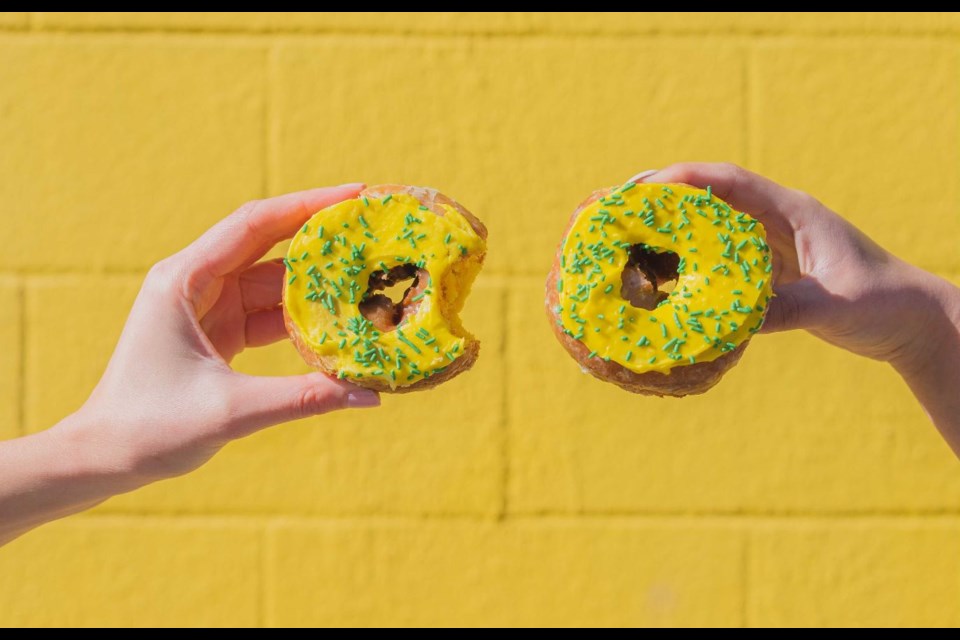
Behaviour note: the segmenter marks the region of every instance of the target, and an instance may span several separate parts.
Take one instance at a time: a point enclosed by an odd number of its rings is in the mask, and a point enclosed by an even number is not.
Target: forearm
[[[923,348],[914,356],[903,362],[893,363],[933,422],[955,453],[960,458],[960,289],[939,278],[931,278],[932,313],[928,322],[917,328],[927,336]]]
[[[30,436],[0,443],[0,546],[44,523],[90,508],[114,495],[131,490],[137,485],[132,475],[124,470],[122,461],[112,458],[107,450],[102,449],[86,437],[82,417],[76,415],[67,418],[52,429]]]

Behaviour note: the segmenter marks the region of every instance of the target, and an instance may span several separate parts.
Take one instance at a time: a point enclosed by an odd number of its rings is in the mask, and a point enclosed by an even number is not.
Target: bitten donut
[[[547,281],[546,308],[558,340],[586,372],[637,394],[678,397],[705,392],[736,364],[753,334],[761,327],[771,295],[772,258],[763,226],[749,215],[734,210],[710,191],[679,184],[630,183],[596,192],[575,210],[558,250]]]
[[[291,339],[306,362],[320,370],[370,389],[388,392],[405,392],[433,387],[469,369],[478,357],[479,342],[463,328],[458,316],[485,256],[487,231],[483,224],[460,204],[432,189],[397,185],[383,185],[366,188],[359,196],[318,211],[293,238],[285,262],[287,270],[283,299],[284,318]]]

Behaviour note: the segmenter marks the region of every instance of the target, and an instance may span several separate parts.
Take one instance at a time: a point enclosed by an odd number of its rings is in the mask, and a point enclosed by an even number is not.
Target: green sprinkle
[[[369,225],[363,216],[364,215],[359,215],[358,218],[359,223],[365,228],[369,228]]]
[[[292,285],[297,278],[297,274],[293,274],[288,280],[288,285]]]
[[[448,233],[445,237],[444,239],[444,243],[448,245],[452,237],[452,234]]]
[[[588,358],[594,358],[597,354],[597,352],[596,351],[592,351],[588,354]]]
[[[369,207],[369,201],[367,197],[365,196],[364,195],[361,199],[365,207]]]
[[[414,350],[418,354],[422,353],[420,349],[411,341],[404,336],[402,332],[398,329],[397,331],[398,339]]]
[[[392,194],[390,194],[381,199],[381,203],[382,205],[386,205],[392,198]]]
[[[632,351],[629,351],[626,354],[625,359],[628,363],[632,358],[633,354],[632,355]]]
[[[663,337],[666,338],[668,334],[668,333],[666,325],[661,324],[661,332]]]
[[[309,229],[309,225],[308,224],[304,224],[304,225],[302,228],[302,233],[307,233]]]
[[[420,205],[418,208],[420,209],[418,210],[428,211],[429,209],[428,207],[424,205]]]
[[[649,364],[653,364],[657,361],[657,357],[656,356],[652,356],[648,361]]]
[[[603,293],[608,294],[612,292],[614,288],[614,284],[610,284],[606,286]]]

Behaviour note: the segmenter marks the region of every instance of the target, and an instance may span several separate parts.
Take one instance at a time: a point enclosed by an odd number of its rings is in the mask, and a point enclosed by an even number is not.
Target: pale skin
[[[85,405],[46,432],[0,444],[0,545],[46,522],[90,508],[111,497],[165,478],[183,475],[199,467],[230,442],[275,424],[340,409],[378,406],[378,394],[319,374],[277,378],[250,377],[230,370],[229,361],[245,348],[268,344],[287,337],[279,307],[284,270],[274,262],[257,262],[276,243],[291,236],[316,210],[356,195],[363,186],[356,184],[297,193],[245,205],[184,250],[156,265],[147,276],[104,376]],[[775,254],[775,290],[763,331],[806,330],[831,344],[890,364],[903,378],[951,447],[960,457],[960,288],[898,259],[809,195],[783,187],[730,164],[680,164],[636,176],[636,180],[712,187],[714,194],[763,221]]]
[[[154,266],[145,279],[105,373],[84,406],[47,431],[0,444],[0,545],[46,522],[93,507],[108,498],[166,478],[183,475],[201,466],[228,443],[275,424],[341,409],[378,406],[378,394],[318,373],[289,377],[255,377],[234,372],[228,364],[241,351],[287,338],[280,306],[284,266],[273,261],[257,262],[278,242],[292,236],[315,211],[358,194],[363,185],[355,184],[301,192],[246,204],[180,252]]]
[[[737,209],[750,213],[764,223],[774,255],[775,294],[761,332],[766,333],[802,329],[829,343],[859,355],[889,363],[900,374],[956,455],[960,456],[960,290],[947,281],[899,259],[808,194],[785,187],[731,164],[682,163],[657,171],[644,172],[633,179],[647,182],[688,184],[704,188],[711,185],[713,192]]]

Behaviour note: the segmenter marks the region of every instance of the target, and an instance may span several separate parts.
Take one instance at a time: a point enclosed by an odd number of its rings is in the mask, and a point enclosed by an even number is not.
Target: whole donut
[[[480,342],[462,327],[458,316],[486,254],[486,227],[460,204],[430,188],[399,185],[381,185],[365,188],[357,198],[340,202],[316,213],[294,237],[284,262],[287,269],[283,299],[284,320],[293,343],[307,363],[324,372],[373,390],[398,393],[431,388],[469,369],[477,359]],[[389,290],[409,282],[399,302],[388,297]]]
[[[557,338],[585,372],[633,392],[648,395],[679,397],[708,391],[739,360],[750,338],[761,327],[772,292],[772,260],[763,225],[749,215],[736,211],[713,194],[684,184],[628,183],[596,192],[576,209],[559,246],[546,286],[546,309]]]

